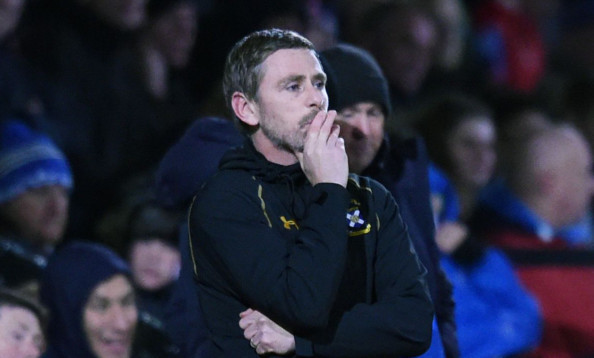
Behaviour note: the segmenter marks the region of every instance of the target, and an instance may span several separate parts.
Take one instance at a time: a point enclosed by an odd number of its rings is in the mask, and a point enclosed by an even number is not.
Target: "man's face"
[[[99,358],[130,358],[135,330],[137,323],[138,315],[133,288],[125,276],[118,274],[98,285],[93,291],[83,309],[83,324],[87,339],[93,353]]]
[[[156,45],[171,66],[178,68],[183,68],[187,63],[195,43],[197,27],[197,11],[196,6],[188,2],[183,2],[178,5],[156,20],[151,29],[151,36],[154,40]]]
[[[174,281],[178,277],[181,261],[179,250],[158,238],[149,238],[146,240],[137,240],[133,243],[130,254],[130,258],[131,268],[135,283],[142,288],[146,290],[157,290],[162,288]]]
[[[262,64],[263,76],[259,88],[256,102],[260,128],[267,139],[277,148],[293,152],[302,152],[307,128],[318,112],[327,110],[328,98],[325,87],[326,77],[314,52],[306,49],[282,49],[271,54]]]
[[[62,239],[68,218],[69,198],[67,189],[59,185],[51,185],[27,190],[13,199],[1,205],[0,210],[3,216],[15,227],[17,234],[22,236],[39,244],[45,244],[54,245]]]
[[[592,167],[592,156],[589,148],[585,140],[580,139],[573,142],[573,152],[561,165],[561,169],[558,170],[558,176],[556,181],[560,188],[557,192],[561,202],[560,209],[566,219],[566,224],[574,223],[584,217],[589,209],[594,189],[594,179]]]
[[[349,170],[360,175],[371,163],[377,154],[381,145],[384,134],[384,125],[385,117],[379,105],[369,102],[362,102],[343,109],[338,113],[337,122],[341,126],[340,135],[344,140],[349,163]]]
[[[405,17],[389,22],[385,27],[386,37],[378,40],[382,42],[374,53],[389,83],[407,95],[413,95],[418,92],[433,64],[437,43],[437,33],[435,25],[429,18],[420,13],[410,12]]]
[[[21,307],[4,305],[0,309],[0,357],[21,358],[36,358],[40,356],[44,349],[44,339],[38,319],[31,311]]]

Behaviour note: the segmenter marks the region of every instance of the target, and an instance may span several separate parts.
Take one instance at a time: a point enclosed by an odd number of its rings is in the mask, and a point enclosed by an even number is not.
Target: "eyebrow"
[[[305,75],[289,75],[279,81],[279,87],[284,87],[288,84],[292,82],[296,82],[301,83],[305,81],[306,77]],[[324,81],[328,78],[327,77],[324,73],[321,72],[316,74],[313,77],[314,80],[319,80]]]
[[[296,82],[300,83],[304,81],[305,80],[305,76],[303,75],[290,75],[280,80],[278,85],[279,85],[280,88],[286,87],[285,86],[292,82]]]

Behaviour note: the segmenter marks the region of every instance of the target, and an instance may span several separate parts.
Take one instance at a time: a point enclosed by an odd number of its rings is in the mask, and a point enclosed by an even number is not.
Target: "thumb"
[[[304,157],[303,152],[296,152],[294,153],[298,160],[301,165],[302,169],[303,167],[303,159]]]

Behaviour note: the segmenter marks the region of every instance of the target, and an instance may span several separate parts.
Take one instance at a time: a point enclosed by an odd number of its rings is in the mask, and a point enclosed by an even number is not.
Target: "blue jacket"
[[[457,263],[450,257],[446,256],[442,257],[442,266],[448,275],[454,286],[454,298],[457,303],[456,318],[458,326],[458,336],[462,357],[475,358],[488,358],[506,356],[527,351],[537,345],[540,340],[542,324],[539,307],[537,301],[522,285],[514,272],[511,264],[504,254],[499,250],[494,248],[487,248],[479,261],[471,265],[461,265]]]

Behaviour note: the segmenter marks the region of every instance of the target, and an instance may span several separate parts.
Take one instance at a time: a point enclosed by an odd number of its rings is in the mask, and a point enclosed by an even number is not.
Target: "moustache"
[[[312,111],[312,112],[302,118],[299,123],[300,126],[303,127],[306,125],[311,123],[315,117],[320,111]]]

